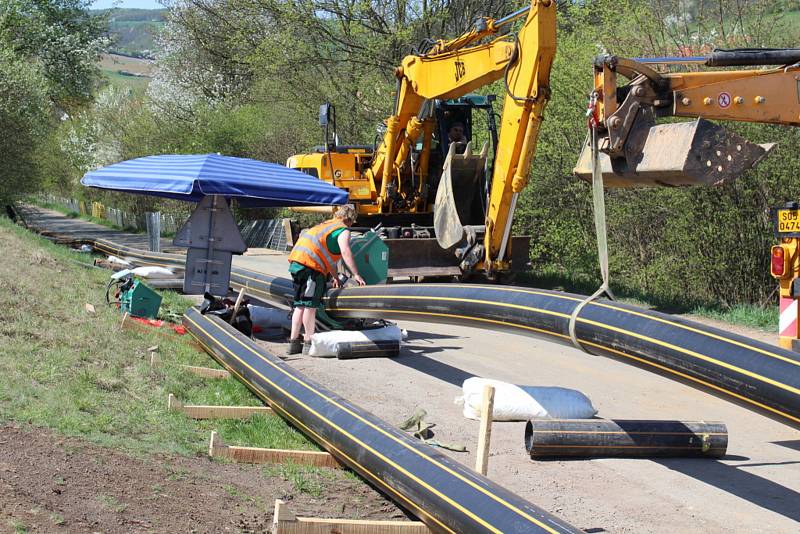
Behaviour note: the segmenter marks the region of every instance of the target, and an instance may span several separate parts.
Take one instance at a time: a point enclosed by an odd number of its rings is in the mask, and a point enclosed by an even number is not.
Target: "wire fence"
[[[138,231],[147,231],[147,214],[135,214],[115,208],[106,206],[98,202],[90,202],[48,194],[41,194],[36,198],[44,204],[58,206],[83,216],[89,216],[107,221],[121,229],[128,229]],[[267,248],[283,252],[289,251],[291,247],[287,234],[292,231],[286,218],[245,220],[238,223],[243,239],[249,248]],[[160,212],[160,236],[174,235],[184,222],[184,217],[177,217],[173,213]]]
[[[146,214],[136,214],[115,208],[106,206],[99,202],[90,202],[48,194],[40,194],[37,199],[46,204],[59,206],[82,216],[89,216],[107,221],[121,229],[129,229],[135,231],[147,231],[147,225]],[[161,212],[160,218],[161,236],[175,234],[183,222],[182,218],[177,218],[174,214]]]

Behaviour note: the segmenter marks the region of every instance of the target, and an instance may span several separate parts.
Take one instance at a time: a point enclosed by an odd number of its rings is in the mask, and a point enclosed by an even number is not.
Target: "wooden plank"
[[[226,458],[239,463],[268,464],[275,464],[292,463],[319,467],[338,468],[342,467],[334,457],[327,452],[295,450],[271,449],[251,447],[233,446],[226,445],[215,431],[212,431],[209,446],[209,457]]]
[[[333,533],[340,534],[428,534],[432,531],[423,523],[411,521],[348,520],[344,519],[333,519],[298,517],[289,509],[284,501],[276,500],[273,519],[272,534],[329,534]]]
[[[493,408],[495,389],[492,385],[485,385],[483,391],[481,410],[480,426],[475,470],[483,475],[487,475],[490,445],[492,421],[493,417]]]
[[[290,248],[294,246],[294,238],[291,226],[291,218],[283,218],[282,221],[283,230],[285,237],[287,248]]]
[[[230,374],[227,370],[221,369],[203,367],[186,365],[181,365],[180,367],[191,373],[205,378],[222,379],[230,378]],[[152,370],[161,365],[162,361],[158,353],[158,346],[154,346],[147,349],[150,356],[150,366]]]
[[[181,412],[188,417],[196,419],[217,419],[221,418],[234,419],[246,419],[255,414],[272,414],[271,408],[262,406],[221,406],[199,405],[185,405],[171,394],[168,395],[168,410]]]
[[[230,374],[227,370],[185,365],[180,366],[189,372],[202,377],[206,378],[221,379],[225,379],[230,378]]]

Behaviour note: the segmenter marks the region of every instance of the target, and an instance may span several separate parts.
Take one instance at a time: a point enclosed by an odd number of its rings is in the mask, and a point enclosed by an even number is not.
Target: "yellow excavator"
[[[396,70],[397,86],[393,113],[386,121],[382,141],[376,146],[338,146],[335,133],[335,113],[329,105],[321,107],[320,122],[326,127],[325,144],[311,153],[291,156],[286,164],[348,190],[359,215],[357,225],[371,228],[382,223],[389,249],[389,276],[465,275],[479,270],[491,277],[510,269],[513,250],[514,264],[523,268],[528,260],[528,237],[511,237],[511,225],[517,197],[526,185],[544,109],[550,95],[549,76],[556,49],[556,3],[552,0],[533,0],[531,5],[500,19],[481,18],[471,30],[456,39],[435,41],[424,53],[407,56]],[[505,94],[498,133],[493,107],[494,96],[471,95],[472,91],[498,80],[504,80]],[[477,147],[478,123],[486,123],[485,142]],[[463,137],[451,139],[453,129],[463,131]],[[518,20],[522,22],[517,32],[509,31]],[[472,112],[483,112],[485,118],[473,116]],[[332,142],[328,132],[332,125],[334,132]]]
[[[492,279],[514,268],[524,269],[528,262],[529,236],[511,236],[512,220],[520,192],[526,187],[543,113],[550,96],[549,79],[556,48],[556,3],[552,0],[532,0],[530,5],[500,19],[481,18],[470,31],[454,39],[436,41],[425,52],[407,56],[396,70],[397,86],[393,114],[386,120],[381,142],[374,146],[339,146],[334,111],[328,103],[320,108],[320,123],[325,126],[325,144],[310,153],[291,156],[286,165],[348,190],[359,216],[356,226],[373,227],[381,224],[389,251],[389,277],[410,276],[468,275],[477,271]],[[767,150],[710,125],[681,133],[677,127],[661,140],[672,144],[676,135],[681,134],[685,153],[670,156],[685,163],[677,168],[671,159],[662,157],[670,150],[650,148],[659,144],[659,132],[648,136],[649,128],[659,129],[653,121],[667,103],[665,78],[646,65],[625,70],[628,61],[611,60],[596,78],[603,84],[595,105],[601,121],[608,118],[610,145],[604,147],[603,170],[610,186],[651,185],[691,185],[717,182],[754,164]],[[494,96],[476,96],[470,92],[501,79],[505,89],[498,132],[493,109]],[[640,73],[653,84],[642,83],[617,97],[615,74]],[[711,161],[716,172],[686,167],[686,161]],[[486,141],[478,146],[479,122],[486,123]],[[637,105],[626,106],[626,94],[642,99]],[[475,110],[485,112],[485,121],[472,114]],[[576,173],[586,178],[581,162]],[[454,127],[464,134],[453,136]]]

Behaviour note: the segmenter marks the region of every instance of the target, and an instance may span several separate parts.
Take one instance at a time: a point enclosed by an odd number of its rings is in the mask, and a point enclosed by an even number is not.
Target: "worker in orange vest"
[[[316,311],[324,294],[327,278],[331,275],[333,287],[339,287],[336,265],[339,259],[343,259],[353,275],[353,279],[361,286],[365,285],[365,281],[359,274],[350,247],[350,233],[349,228],[355,222],[356,216],[355,208],[350,204],[338,207],[333,218],[304,231],[294,246],[288,258],[290,264],[289,271],[293,279],[294,297],[290,341],[287,356],[299,353],[308,354],[315,328]],[[300,337],[301,326],[304,330],[304,338]]]

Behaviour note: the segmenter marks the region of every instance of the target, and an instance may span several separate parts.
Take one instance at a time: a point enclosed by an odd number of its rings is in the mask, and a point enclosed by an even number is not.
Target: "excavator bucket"
[[[463,154],[456,154],[457,143],[451,143],[444,163],[441,177],[437,191],[434,209],[434,228],[437,241],[441,247],[447,249],[461,242],[466,237],[465,226],[483,223],[483,211],[481,203],[482,187],[485,172],[488,144],[484,144],[481,153],[477,155],[472,153],[472,142],[467,145]]]
[[[745,171],[753,167],[770,152],[774,145],[760,145],[749,142],[740,136],[704,119],[687,122],[653,125],[632,129],[622,155],[612,158],[602,150],[606,139],[600,139],[601,154],[599,159],[605,186],[610,187],[717,185],[736,178]],[[592,180],[591,147],[588,141],[584,146],[574,172],[580,178],[588,181]]]

